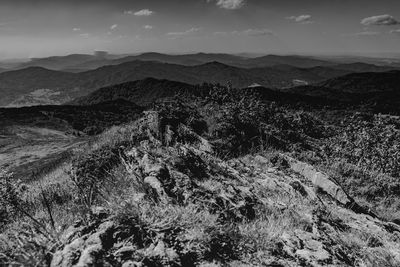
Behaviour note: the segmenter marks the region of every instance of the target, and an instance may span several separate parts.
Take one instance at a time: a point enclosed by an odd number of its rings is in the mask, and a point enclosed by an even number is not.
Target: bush
[[[0,196],[1,194],[0,203],[0,229],[11,220],[12,222],[14,218],[26,212],[22,195],[26,188],[24,184],[20,180],[14,179],[13,175],[5,170],[0,168]]]
[[[328,157],[335,159],[343,159],[352,164],[369,171],[381,172],[399,178],[400,176],[400,130],[393,124],[378,117],[371,121],[373,122],[355,120],[346,127],[341,134],[329,140],[324,149]]]
[[[154,108],[158,111],[161,118],[161,127],[168,125],[172,126],[173,128],[177,128],[181,123],[186,125],[193,129],[193,131],[200,135],[207,132],[207,125],[199,113],[197,109],[193,108],[190,104],[185,102],[184,99],[177,98],[170,102],[161,102]]]
[[[117,147],[106,145],[87,153],[80,154],[72,160],[71,177],[79,192],[79,199],[86,207],[91,207],[101,195],[101,186],[106,183],[110,172],[114,167],[120,163],[120,149]]]

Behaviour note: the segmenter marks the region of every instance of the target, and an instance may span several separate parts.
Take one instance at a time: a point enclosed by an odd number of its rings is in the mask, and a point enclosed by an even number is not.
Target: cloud
[[[390,33],[393,34],[399,34],[400,36],[400,29],[394,29],[396,30],[391,30]]]
[[[81,31],[81,28],[73,28],[73,31]]]
[[[81,34],[78,35],[84,38],[87,38],[91,35],[88,33],[83,33]]]
[[[269,36],[274,35],[273,32],[267,29],[246,29],[248,30],[239,31],[235,31],[231,32],[232,34],[237,35],[254,36]]]
[[[223,36],[235,35],[238,36],[273,36],[274,34],[271,30],[265,29],[249,29],[240,31],[222,32],[214,32],[214,35]]]
[[[354,35],[359,36],[372,36],[381,34],[378,32],[368,31],[364,31],[362,32],[357,33]]]
[[[393,16],[385,14],[386,15],[381,15],[368,17],[361,20],[361,24],[367,26],[375,25],[384,26],[396,25],[400,24],[400,22],[396,20]]]
[[[297,22],[295,23],[306,24],[311,24],[315,22],[313,21],[312,20],[312,16],[310,15],[301,15],[297,16],[293,16],[287,17],[285,18],[288,19]]]
[[[118,26],[118,24],[112,24],[114,25],[110,26],[110,30],[115,30]]]
[[[150,16],[154,14],[155,12],[148,9],[143,9],[138,11],[128,10],[124,11],[124,14],[130,15],[141,16]]]
[[[380,32],[370,31],[364,31],[362,32],[355,33],[349,34],[344,34],[343,36],[357,37],[368,36],[374,36],[382,34]]]
[[[243,31],[242,34],[250,36],[259,36],[274,35],[273,32],[267,29],[250,29]]]
[[[151,25],[144,25],[143,28],[149,30],[153,29],[154,27]]]
[[[220,7],[221,8],[231,10],[236,10],[242,8],[245,4],[245,0],[207,0],[207,2],[211,2],[216,1],[216,5]]]
[[[169,32],[165,35],[172,37],[170,38],[181,38],[185,36],[189,36],[195,34],[195,33],[200,31],[202,29],[200,28],[196,28],[194,27],[190,29],[182,32]]]

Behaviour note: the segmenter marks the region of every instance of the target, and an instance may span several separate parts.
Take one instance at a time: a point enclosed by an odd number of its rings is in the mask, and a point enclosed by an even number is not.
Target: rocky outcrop
[[[319,171],[314,167],[306,163],[298,161],[288,156],[283,155],[289,164],[290,168],[295,172],[300,174],[306,178],[317,188],[323,191],[328,194],[340,203],[347,206],[351,205],[354,202],[341,187],[330,180],[329,176],[324,173]]]
[[[351,209],[355,202],[336,184],[326,175],[309,165],[285,156],[286,163],[277,164],[262,155],[250,156],[224,161],[211,154],[206,141],[198,138],[187,142],[177,132],[170,129],[176,137],[170,138],[166,146],[150,132],[148,140],[141,141],[137,146],[123,149],[124,167],[140,189],[123,201],[139,210],[126,215],[111,209],[98,208],[94,210],[88,224],[78,222],[64,233],[61,245],[54,254],[51,267],[86,266],[224,266],[228,265],[251,266],[385,266],[387,258],[395,263],[400,262],[400,227],[364,213],[356,213]],[[172,217],[161,218],[157,223],[151,224],[140,217],[140,205],[150,208],[172,209]],[[186,221],[200,212],[207,213],[206,227],[196,231],[192,229],[205,222],[198,220],[187,229],[181,222],[186,215]],[[199,246],[194,242],[211,231],[217,238],[211,239]],[[233,227],[222,235],[222,228],[211,228],[210,217],[216,225],[224,223],[224,227]],[[234,243],[244,239],[250,243]],[[203,253],[194,253],[192,249],[199,249]],[[247,255],[247,261],[237,255]],[[183,209],[191,215],[179,213]],[[245,239],[250,233],[253,239]]]
[[[333,181],[331,179],[328,175],[318,170],[311,165],[297,160],[286,155],[281,155],[288,163],[289,167],[295,172],[301,175],[305,178],[309,180],[317,190],[320,190],[330,196],[338,202],[348,208],[349,208],[358,213],[362,213],[367,214],[373,217],[378,217],[373,211],[366,207],[360,205],[352,198],[348,195],[342,187]]]

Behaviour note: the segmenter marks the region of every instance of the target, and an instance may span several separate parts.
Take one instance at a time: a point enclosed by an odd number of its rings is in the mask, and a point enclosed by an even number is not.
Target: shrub
[[[0,203],[0,228],[10,221],[14,218],[22,214],[27,215],[28,214],[24,205],[24,201],[22,200],[23,192],[25,191],[26,187],[20,180],[14,179],[13,175],[5,170],[0,168],[0,196],[1,194]]]
[[[102,185],[107,182],[107,177],[109,176],[109,172],[120,162],[120,149],[117,147],[112,147],[107,145],[96,149],[87,153],[80,154],[72,160],[71,177],[79,192],[79,199],[85,206],[90,207],[92,206],[101,194],[100,190]]]
[[[393,124],[378,117],[371,122],[355,120],[346,127],[342,133],[330,140],[324,149],[329,158],[343,159],[352,164],[356,165],[369,171],[382,172],[396,177],[400,177],[400,130]]]
[[[197,109],[193,108],[190,104],[194,103],[187,103],[184,99],[180,98],[176,98],[171,102],[162,102],[156,105],[155,109],[159,112],[161,118],[161,127],[168,125],[172,126],[173,128],[177,128],[180,123],[184,124],[192,128],[194,132],[198,134],[202,134],[207,132],[207,125],[199,113]]]

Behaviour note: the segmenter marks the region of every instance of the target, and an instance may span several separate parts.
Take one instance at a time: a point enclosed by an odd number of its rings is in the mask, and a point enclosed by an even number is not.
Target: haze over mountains
[[[93,55],[85,54],[74,54],[63,56],[56,56],[41,58],[33,58],[29,60],[4,63],[0,62],[0,68],[11,70],[20,69],[35,66],[55,70],[60,70],[74,72],[81,72],[94,69],[108,65],[116,65],[127,62],[139,60],[144,61],[154,61],[166,63],[190,66],[199,65],[215,61],[232,66],[247,68],[268,67],[279,65],[289,65],[302,68],[309,68],[319,66],[330,66],[340,64],[359,63],[359,62],[381,66],[396,67],[400,67],[400,60],[395,58],[384,58],[386,59],[363,57],[329,57],[286,55],[275,55],[253,56],[249,54],[199,53],[177,55],[173,55],[151,52],[133,55],[117,55],[109,54],[100,50]]]
[[[163,79],[195,85],[205,83],[219,83],[225,85],[229,83],[234,87],[261,86],[271,88],[286,88],[301,85],[308,85],[321,82],[328,79],[358,72],[384,72],[397,69],[390,65],[382,66],[358,62],[341,64],[334,61],[328,61],[312,57],[298,56],[280,56],[272,55],[250,58],[242,56],[226,54],[207,54],[203,53],[182,55],[169,55],[157,53],[148,53],[132,56],[101,54],[93,55],[76,54],[65,56],[36,59],[20,64],[11,71],[0,71],[0,91],[2,95],[0,106],[19,106],[51,104],[61,104],[90,93],[99,88],[107,86],[149,78]]]

